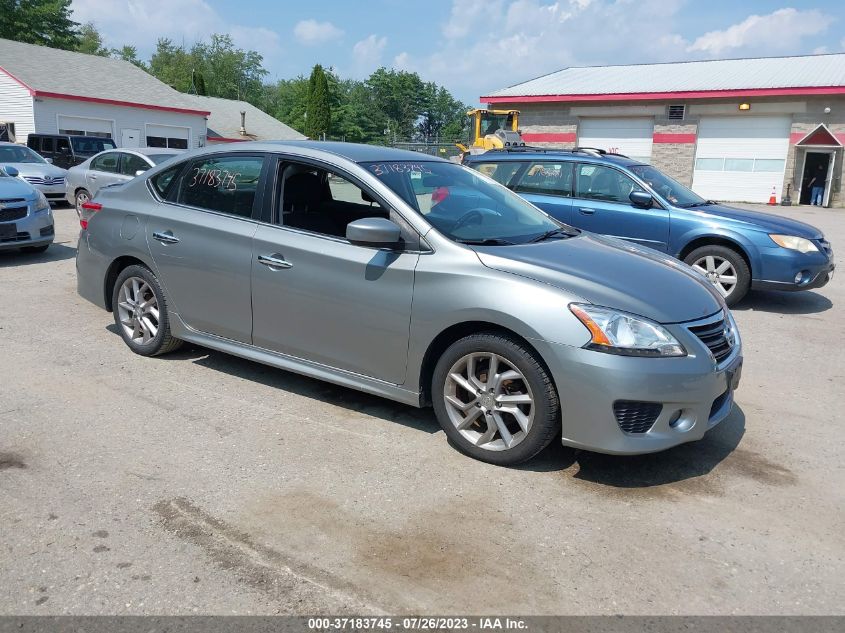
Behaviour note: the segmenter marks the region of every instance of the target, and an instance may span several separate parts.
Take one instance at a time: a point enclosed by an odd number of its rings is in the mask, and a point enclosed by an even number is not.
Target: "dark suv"
[[[92,156],[104,150],[117,148],[115,142],[110,138],[77,135],[32,133],[28,135],[27,146],[45,158],[51,159],[54,165],[67,169],[73,166],[80,164]]]
[[[498,181],[562,222],[581,229],[627,240],[667,253],[689,264],[709,279],[731,306],[741,300],[750,288],[785,290],[801,290],[822,287],[832,278],[834,267],[832,249],[819,229],[789,218],[726,206],[703,198],[650,165],[616,154],[590,148],[576,148],[572,150],[548,150],[527,147],[491,151],[465,157],[464,163]],[[447,197],[450,192],[440,190],[439,197]]]

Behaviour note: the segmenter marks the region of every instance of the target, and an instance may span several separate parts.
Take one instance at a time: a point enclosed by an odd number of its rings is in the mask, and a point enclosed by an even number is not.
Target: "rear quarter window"
[[[150,179],[150,183],[158,195],[163,199],[167,199],[169,193],[172,189],[177,176],[184,167],[184,163],[181,163],[165,170],[155,175]]]

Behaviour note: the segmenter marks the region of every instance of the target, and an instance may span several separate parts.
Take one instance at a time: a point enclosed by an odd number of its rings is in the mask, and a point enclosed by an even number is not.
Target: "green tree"
[[[194,84],[195,94],[205,96],[208,94],[205,82],[203,73],[199,71],[195,73],[194,80]]]
[[[417,132],[421,140],[433,141],[452,141],[461,138],[466,119],[467,106],[454,98],[447,89],[432,82],[425,84],[423,92],[422,108],[417,126]]]
[[[127,61],[145,70],[147,70],[146,66],[143,61],[138,58],[136,47],[129,45],[123,45],[120,49],[115,48],[110,50],[110,56],[125,61]]]
[[[71,20],[71,0],[0,0],[0,38],[8,39],[69,50],[76,50],[79,40],[77,31],[78,23]]]
[[[422,109],[424,101],[424,84],[417,74],[404,71],[389,70],[382,67],[373,72],[365,82],[389,123],[390,136],[407,140],[414,136],[416,123]]]
[[[82,25],[78,30],[78,42],[76,47],[76,51],[88,54],[103,56],[109,56],[110,51],[104,47],[102,37],[92,22],[89,22]]]
[[[331,126],[331,109],[328,79],[322,67],[318,64],[314,66],[309,80],[305,132],[306,136],[313,138],[320,138],[323,134],[327,134]]]

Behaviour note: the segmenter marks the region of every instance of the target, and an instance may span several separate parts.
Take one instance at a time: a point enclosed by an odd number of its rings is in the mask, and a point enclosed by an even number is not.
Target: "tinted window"
[[[66,149],[68,154],[70,149],[70,144],[68,138],[56,138],[56,151],[61,152]]]
[[[120,170],[121,175],[135,176],[137,171],[146,171],[150,166],[146,160],[135,154],[124,153],[121,155]]]
[[[522,193],[531,193],[571,197],[572,193],[572,185],[573,175],[572,163],[564,162],[554,162],[536,161],[531,163],[514,187],[514,191]]]
[[[580,164],[577,168],[576,196],[580,198],[606,201],[630,204],[629,195],[633,190],[642,191],[644,190],[630,178],[618,170],[601,165],[589,164]]]
[[[259,156],[210,156],[193,162],[180,180],[177,201],[182,204],[244,217],[250,218],[264,158]]]
[[[184,166],[184,162],[163,171],[151,178],[150,180],[153,187],[162,198],[167,198],[175,178],[181,171]]]
[[[102,151],[116,148],[115,143],[110,139],[87,137],[77,137],[72,139],[72,144],[75,152],[79,154],[95,154]]]
[[[44,152],[50,153],[54,152],[55,147],[53,138],[41,138],[41,151]]]
[[[29,135],[27,141],[27,146],[31,148],[37,152],[40,151],[41,142],[40,138],[33,135]]]
[[[114,173],[118,171],[119,154],[115,152],[109,152],[99,156],[92,160],[90,168],[93,170]]]
[[[492,178],[501,184],[508,186],[516,173],[524,166],[524,163],[516,161],[509,161],[498,163],[488,162],[472,165],[476,169],[480,172]]]

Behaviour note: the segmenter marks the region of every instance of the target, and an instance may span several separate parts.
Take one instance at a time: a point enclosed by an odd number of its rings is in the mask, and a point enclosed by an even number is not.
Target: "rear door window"
[[[573,164],[568,162],[533,161],[527,168],[513,188],[514,192],[569,197],[573,195]]]
[[[176,203],[247,218],[251,217],[265,158],[261,155],[235,156],[212,155],[193,161],[181,178],[178,188]]]
[[[96,157],[91,163],[91,170],[100,171],[110,173],[117,173],[118,169],[119,155],[117,152],[109,152]]]
[[[120,172],[121,174],[134,177],[138,171],[145,171],[151,167],[143,158],[135,154],[123,153],[122,152],[120,162]]]

